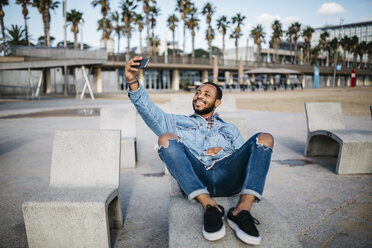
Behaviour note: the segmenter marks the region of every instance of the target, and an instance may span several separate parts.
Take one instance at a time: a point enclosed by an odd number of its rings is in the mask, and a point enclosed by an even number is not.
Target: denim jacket
[[[153,103],[149,96],[141,85],[139,89],[135,91],[128,90],[128,96],[147,125],[157,136],[159,136],[165,133],[173,133],[180,137],[183,143],[198,160],[208,169],[212,167],[214,162],[222,159],[230,155],[244,144],[243,138],[238,129],[234,124],[225,122],[217,116],[213,126],[208,132],[205,119],[197,114],[192,114],[188,116],[183,115],[169,114],[166,113]],[[208,156],[204,153],[209,149],[215,147],[222,147],[221,151],[213,156]]]

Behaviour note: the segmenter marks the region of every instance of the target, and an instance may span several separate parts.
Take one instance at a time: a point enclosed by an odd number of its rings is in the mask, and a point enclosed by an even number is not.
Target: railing
[[[173,57],[172,55],[167,56],[158,56],[150,55],[150,63],[172,64],[195,65],[204,65],[213,66],[214,59],[204,58],[193,58],[186,56],[185,57],[177,56]],[[259,67],[274,68],[284,68],[288,69],[299,70],[309,67],[313,68],[313,64],[307,63],[300,64],[284,63],[272,63],[264,62],[260,63],[251,61],[247,61],[243,60],[242,62],[244,68],[255,68]],[[119,62],[124,62],[128,60],[138,54],[124,54],[108,54],[108,61]],[[238,68],[240,61],[238,60],[230,60],[219,57],[217,62],[219,67],[221,66]],[[343,69],[344,68],[372,69],[372,63],[364,63],[360,64],[359,62],[354,63],[350,62],[343,65]],[[316,65],[321,67],[330,69],[334,67],[333,63],[328,65]]]

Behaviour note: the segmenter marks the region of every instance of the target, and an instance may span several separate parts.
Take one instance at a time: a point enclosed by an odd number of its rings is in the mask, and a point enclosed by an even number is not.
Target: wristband
[[[140,83],[139,82],[137,78],[136,80],[132,82],[129,82],[126,84],[131,85],[132,85],[136,83]]]

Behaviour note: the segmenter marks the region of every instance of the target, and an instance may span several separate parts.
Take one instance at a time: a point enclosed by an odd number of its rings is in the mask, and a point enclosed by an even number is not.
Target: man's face
[[[196,114],[197,114],[204,117],[210,116],[209,115],[214,112],[215,108],[219,106],[221,102],[217,97],[217,92],[216,88],[212,85],[208,84],[202,84],[197,90],[193,98],[193,108]]]

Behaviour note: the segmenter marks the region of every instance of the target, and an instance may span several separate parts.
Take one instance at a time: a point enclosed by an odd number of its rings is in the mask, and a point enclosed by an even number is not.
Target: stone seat
[[[177,182],[170,175],[170,183],[169,181],[170,193],[169,224],[169,247],[232,247],[247,247],[247,245],[241,241],[235,236],[234,232],[228,225],[224,220],[226,227],[226,236],[220,240],[211,242],[203,238],[201,229],[203,224],[203,211],[199,203],[192,202],[183,197],[179,189]],[[260,202],[253,205],[251,212],[254,217],[260,221],[258,228],[262,238],[260,247],[302,247],[295,234],[289,227],[286,221],[279,212],[267,199],[263,198]],[[218,197],[214,198],[217,202],[225,208],[225,218],[229,208],[234,207],[238,201],[239,196],[231,197]]]
[[[111,247],[110,228],[121,228],[123,222],[119,197],[120,167],[120,131],[109,130],[79,131],[67,131],[57,130],[54,137],[51,169],[50,184],[48,188],[39,192],[29,200],[23,203],[22,207],[29,247]]]
[[[337,163],[335,172],[338,174],[353,174],[372,173],[372,132],[367,130],[345,129],[342,112],[341,105],[340,103],[306,102],[305,107],[307,122],[307,139],[304,154],[306,157],[317,156],[332,156],[337,157]]]
[[[123,106],[121,107],[105,107],[100,109],[100,129],[105,130],[121,130],[121,168],[136,168],[137,153],[136,116],[136,112],[133,106]]]

